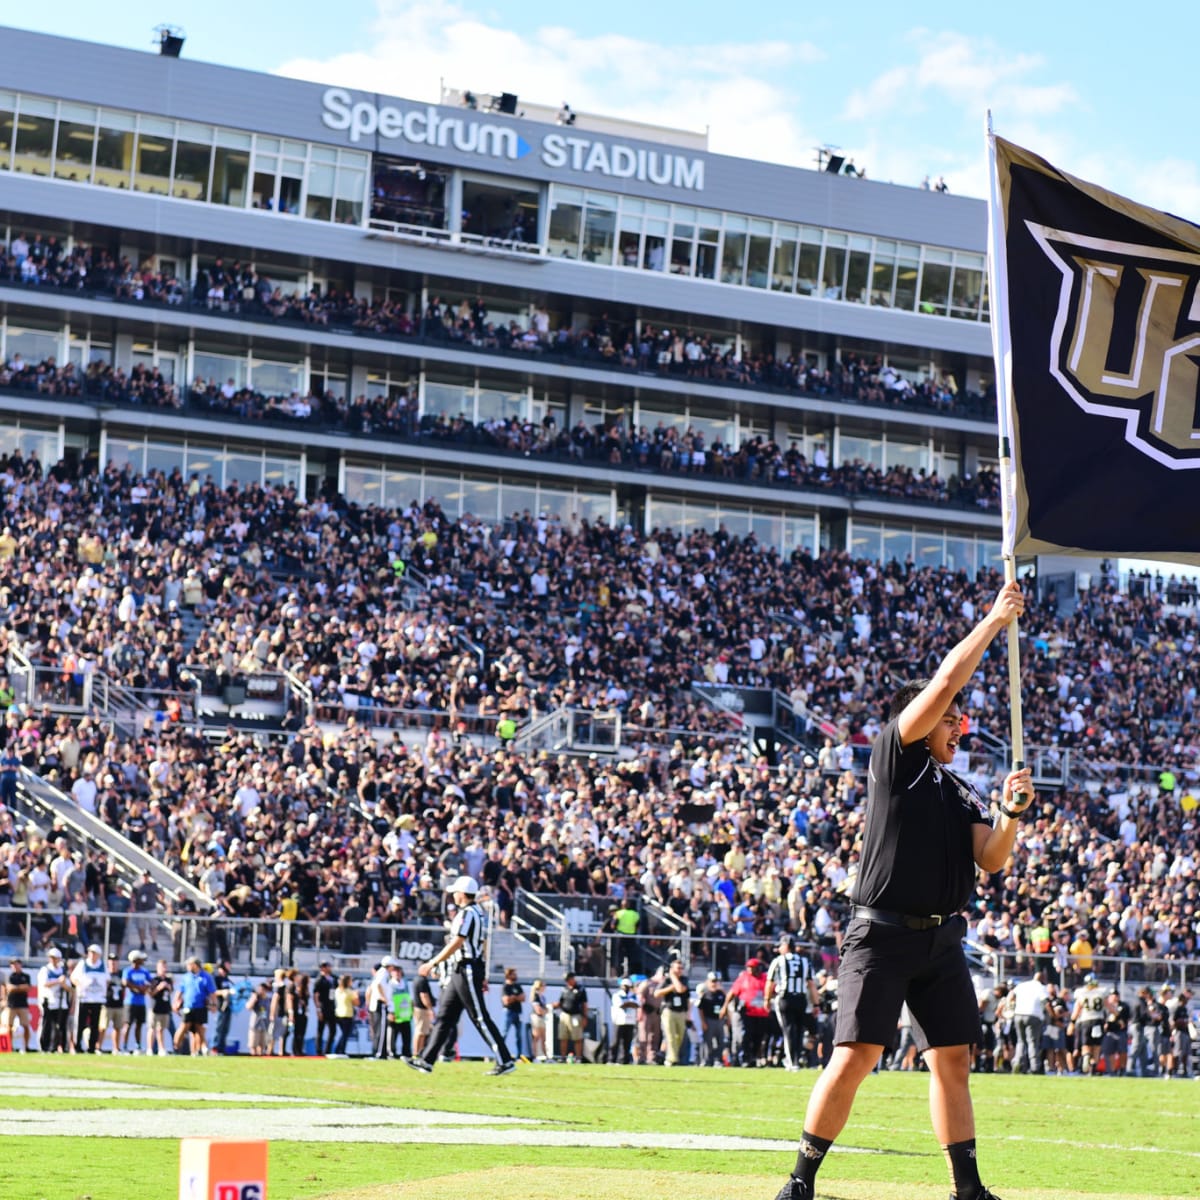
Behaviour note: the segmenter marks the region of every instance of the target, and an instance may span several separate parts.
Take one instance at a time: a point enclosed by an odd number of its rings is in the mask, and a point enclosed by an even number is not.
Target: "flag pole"
[[[1008,314],[1007,262],[1005,256],[1005,216],[1001,201],[995,140],[991,113],[989,109],[986,115],[986,138],[989,161],[989,281],[991,300],[991,323],[996,379],[1002,531],[1002,558],[1006,584],[1016,581],[1015,476],[1012,451],[1011,348]],[[1024,752],[1018,621],[1014,619],[1007,628],[1011,755],[1013,770],[1024,767]]]

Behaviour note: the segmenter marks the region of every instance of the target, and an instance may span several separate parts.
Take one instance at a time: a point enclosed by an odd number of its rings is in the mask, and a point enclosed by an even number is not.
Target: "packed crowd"
[[[340,289],[284,290],[296,285],[277,283],[247,261],[219,257],[202,263],[190,284],[148,262],[136,264],[100,246],[73,245],[69,250],[55,238],[17,234],[0,258],[0,282],[104,294],[126,302],[188,307],[265,321],[333,328],[389,340],[418,339],[486,352],[545,357],[579,364],[796,394],[838,398],[858,403],[989,417],[993,403],[961,390],[951,374],[910,380],[881,361],[852,355],[823,369],[802,354],[778,358],[769,347],[739,347],[695,330],[636,324],[605,312],[588,322],[563,322],[556,328],[545,309],[536,309],[525,319],[492,320],[483,298],[448,300],[432,295],[424,307],[386,298],[369,300]]]
[[[298,714],[288,735],[266,744],[236,730],[214,745],[177,720],[153,721],[131,738],[100,722],[11,707],[4,720],[0,776],[34,768],[199,886],[221,915],[401,923],[440,920],[444,879],[465,871],[489,886],[504,920],[517,890],[653,896],[689,923],[696,939],[765,938],[788,926],[814,939],[831,969],[857,860],[863,796],[862,757],[895,682],[929,670],[995,594],[996,577],[853,560],[842,552],[779,554],[721,531],[650,534],[525,513],[497,525],[445,519],[434,505],[360,511],[332,496],[305,503],[288,489],[217,489],[210,481],[135,476],[119,463],[81,474],[12,457],[0,463],[3,638],[71,690],[95,669],[164,695],[205,671],[226,677],[290,668],[344,718],[335,730]],[[1026,740],[1097,772],[1097,784],[1044,795],[1021,829],[1012,869],[980,880],[972,907],[973,938],[999,953],[1061,955],[1082,939],[1096,956],[1197,957],[1195,614],[1168,604],[1156,585],[1128,595],[1103,579],[1070,616],[1032,604],[1023,623]],[[831,729],[823,751],[801,747],[768,766],[689,698],[694,679],[782,689]],[[622,713],[646,738],[630,761],[527,754],[470,735],[472,719],[507,713],[517,724],[562,704]],[[56,851],[1,834],[8,898],[37,911],[46,944],[61,935],[65,896],[51,870]],[[1003,729],[1005,660],[993,649],[966,698],[973,725]],[[420,707],[448,718],[417,747],[384,732],[398,710]],[[102,873],[83,872],[84,910],[108,903]],[[428,590],[418,596],[404,583],[407,569],[422,571]],[[195,641],[183,634],[183,609],[201,620]],[[993,781],[985,764],[975,775],[986,791]]]

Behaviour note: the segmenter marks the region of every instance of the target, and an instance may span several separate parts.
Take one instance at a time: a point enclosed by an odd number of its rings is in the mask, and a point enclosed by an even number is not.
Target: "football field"
[[[421,1076],[395,1062],[228,1058],[0,1057],[0,1170],[6,1193],[27,1200],[173,1200],[177,1193],[180,1136],[264,1137],[269,1140],[271,1200],[461,1200],[613,1200],[617,1197],[685,1197],[689,1200],[772,1200],[791,1165],[813,1073],[527,1064],[509,1077],[485,1078],[481,1063],[441,1064],[432,1076]],[[1004,1200],[1200,1196],[1200,1084],[1190,1081],[977,1076],[974,1080],[982,1176]],[[884,1072],[865,1082],[849,1127],[822,1170],[818,1196],[848,1200],[946,1199],[948,1183],[943,1157],[929,1129],[925,1075]]]

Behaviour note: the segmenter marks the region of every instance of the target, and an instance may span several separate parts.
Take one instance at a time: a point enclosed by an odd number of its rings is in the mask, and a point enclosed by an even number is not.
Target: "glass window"
[[[805,226],[802,230],[802,243],[800,248],[797,272],[797,293],[803,295],[813,295],[817,293],[821,250],[821,230]]]
[[[77,105],[64,104],[58,127],[54,174],[56,178],[81,182],[90,182],[96,141],[96,110]]]
[[[302,363],[293,363],[256,359],[251,360],[251,382],[254,390],[265,396],[284,396],[304,389],[303,379],[304,367]]]
[[[593,525],[600,520],[611,523],[613,519],[613,499],[611,493],[581,492],[576,493],[573,503],[573,508],[567,511],[560,511],[557,515],[565,520],[570,518],[573,513],[579,519]],[[552,510],[549,515],[556,515]]]
[[[895,308],[906,311],[911,311],[916,307],[917,285],[919,273],[919,257],[915,254],[904,253],[907,248],[903,247],[897,261],[895,281]]]
[[[665,221],[654,219],[646,219],[644,229],[642,264],[643,269],[654,271],[663,271],[665,267],[667,225]]]
[[[682,529],[684,520],[684,506],[678,503],[651,498],[647,503],[647,528],[651,531],[656,529],[677,531]]]
[[[852,248],[849,255],[846,280],[846,299],[853,303],[866,303],[870,265],[870,251]]]
[[[14,126],[14,112],[13,99],[10,94],[0,94],[0,169],[11,169]]]
[[[555,187],[555,202],[550,212],[548,236],[548,250],[551,255],[571,259],[578,259],[583,207],[580,199],[573,198],[580,194],[574,189],[563,189]]]
[[[883,551],[883,530],[877,526],[850,521],[850,552],[854,558],[864,558],[879,559]]]
[[[263,464],[262,455],[227,453],[225,481],[226,485],[235,481],[243,486],[254,483],[262,484]]]
[[[491,389],[481,388],[478,395],[477,410],[475,420],[479,422],[498,419],[503,420],[523,417],[525,410],[525,404],[527,397],[525,393],[512,393]]]
[[[143,120],[138,132],[135,161],[134,190],[164,196],[170,194],[173,141],[170,137],[146,129],[147,122]]]
[[[217,146],[225,148],[243,150],[248,152],[252,149],[253,141],[252,135],[218,127],[215,131],[215,142]]]
[[[219,386],[231,378],[238,389],[245,386],[247,374],[247,363],[245,357],[197,350],[193,356],[193,381],[213,381]]]
[[[182,471],[185,465],[185,455],[183,443],[161,443],[151,442],[146,445],[145,472],[160,471],[168,477],[177,467]]]
[[[498,520],[500,490],[498,481],[466,478],[463,481],[463,511],[476,517],[490,521]]]
[[[190,479],[194,474],[203,482],[210,476],[218,486],[224,486],[223,454],[220,449],[214,447],[188,446],[185,452],[184,475]]]
[[[50,171],[55,125],[55,104],[22,97],[20,101],[20,111],[16,121],[13,169],[36,175],[48,175]]]
[[[61,339],[60,331],[55,330],[20,327],[8,325],[5,331],[5,362],[11,362],[15,354],[19,353],[27,364],[38,364],[50,358],[58,358]]]
[[[977,319],[983,287],[983,276],[982,269],[955,263],[951,299],[951,315],[960,318]]]
[[[913,531],[909,529],[899,529],[885,527],[883,533],[883,561],[890,562],[894,560],[901,564],[905,563],[913,551]]]
[[[747,258],[746,283],[752,287],[767,289],[770,282],[771,252],[771,236],[752,233],[749,239]]]
[[[584,225],[583,246],[581,256],[584,261],[606,265],[612,265],[616,225],[615,203],[611,197],[603,197],[589,192]]]
[[[395,469],[388,469],[384,473],[383,503],[391,507],[404,507],[415,501],[420,501],[422,486],[421,471],[406,471]]]
[[[794,292],[798,245],[793,237],[781,237],[776,241],[772,268],[771,289],[777,291]]]
[[[889,437],[887,441],[885,465],[889,468],[896,466],[909,468],[915,472],[924,469],[928,469],[929,461],[929,453],[928,446],[922,443],[911,443],[893,440]]]
[[[297,458],[286,458],[266,456],[263,463],[263,481],[265,486],[270,487],[291,486],[299,488],[301,481],[301,460]]]
[[[883,468],[883,443],[881,438],[858,437],[842,434],[839,439],[840,445],[841,463],[850,463],[858,459],[866,465]]]
[[[784,521],[782,516],[756,512],[752,515],[748,514],[744,521],[750,527],[746,532],[753,532],[758,545],[765,549],[781,547],[783,539],[783,529]],[[729,532],[741,534],[737,526],[742,523],[737,514],[731,513],[727,515],[723,512],[722,516]]]
[[[919,311],[928,314],[947,315],[951,270],[951,256],[949,252],[926,248],[921,278]]]
[[[534,515],[538,510],[537,487],[517,485],[503,482],[500,491],[500,520],[510,517],[523,515],[527,511]]]
[[[450,475],[434,472],[425,472],[423,479],[423,502],[435,501],[445,514],[456,519],[461,516],[461,501],[462,495],[461,478],[458,474]]]
[[[949,536],[945,537],[945,556],[944,561],[949,568],[955,571],[966,571],[970,574],[974,574],[975,546],[974,539]]]
[[[829,299],[842,299],[844,295],[846,262],[847,253],[845,245],[846,237],[841,234],[828,234],[822,264],[822,297]]]
[[[725,229],[721,263],[721,282],[741,285],[744,278],[748,236],[745,230],[746,220],[738,218],[729,218]]]
[[[212,149],[210,145],[191,141],[179,141],[176,146],[172,195],[191,200],[206,201],[208,197]]]
[[[923,532],[917,532],[915,536],[914,556],[917,567],[939,567],[945,563],[945,540],[943,535],[935,533]]]
[[[626,204],[621,212],[618,221],[617,266],[634,267],[639,266],[642,223],[641,213],[630,213]]]
[[[327,221],[332,219],[333,207],[334,183],[336,168],[331,165],[313,163],[309,167],[307,181],[305,205],[305,214],[307,218]]]
[[[685,275],[692,274],[693,266],[695,231],[694,225],[676,222],[672,228],[670,270],[672,274]]]
[[[719,229],[701,226],[697,232],[694,275],[699,278],[716,279],[719,243]]]
[[[217,145],[213,157],[211,198],[213,203],[242,208],[246,205],[250,158],[249,151]]]
[[[874,306],[890,307],[892,303],[892,294],[895,277],[895,261],[889,258],[882,258],[877,255],[872,270],[870,294],[870,304]]]
[[[783,539],[780,547],[783,554],[789,555],[798,550],[807,550],[811,553],[816,553],[815,519],[810,517],[785,517],[783,523]]]
[[[121,469],[127,465],[137,474],[144,474],[146,447],[144,440],[124,438],[109,435],[106,440],[106,448],[109,461]]]
[[[133,162],[134,140],[134,117],[102,110],[100,124],[97,135],[94,181],[98,185],[129,189]]]
[[[451,417],[462,415],[469,420],[474,420],[475,397],[473,388],[468,388],[461,385],[426,381],[424,389],[424,413],[428,415],[443,415]]]
[[[382,472],[378,470],[347,465],[344,469],[344,483],[346,500],[361,505],[382,504],[383,479]]]
[[[349,168],[343,164],[338,169],[335,199],[335,209],[334,218],[337,223],[358,225],[362,223],[363,216],[364,194],[366,186],[366,171]]]

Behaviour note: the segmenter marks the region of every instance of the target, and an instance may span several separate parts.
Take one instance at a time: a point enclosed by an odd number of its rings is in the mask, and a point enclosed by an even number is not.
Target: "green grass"
[[[0,1094],[5,1072],[35,1073],[46,1078],[44,1098],[7,1094],[0,1102],[0,1179],[22,1179],[21,1200],[171,1200],[178,1161],[178,1136],[200,1131],[195,1111],[208,1103],[70,1097],[70,1079],[84,1078],[225,1095],[220,1107],[237,1107],[239,1095],[259,1094],[305,1100],[536,1119],[540,1129],[707,1135],[796,1140],[814,1073],[530,1065],[502,1079],[483,1079],[480,1063],[442,1064],[433,1076],[419,1076],[394,1063],[359,1061],[103,1058],[4,1056],[0,1061]],[[977,1076],[973,1082],[983,1176],[1005,1200],[1038,1200],[1042,1197],[1200,1197],[1200,1084],[1178,1081]],[[793,1154],[767,1150],[721,1152],[674,1149],[538,1147],[521,1144],[521,1127],[510,1127],[514,1144],[462,1146],[275,1141],[271,1151],[270,1200],[368,1200],[409,1195],[406,1184],[425,1181],[413,1196],[481,1195],[529,1200],[607,1200],[622,1193],[626,1171],[657,1180],[655,1193],[770,1200],[794,1160]],[[840,1145],[884,1153],[833,1153],[822,1170],[819,1196],[848,1198],[946,1197],[946,1167],[929,1127],[926,1075],[887,1073],[866,1080]],[[154,1109],[180,1113],[169,1138],[87,1138],[89,1115],[100,1109],[128,1110],[130,1129],[146,1130]],[[61,1111],[65,1136],[28,1136],[21,1127],[24,1108]],[[278,1104],[247,1103],[247,1136],[253,1135],[255,1112]],[[50,1177],[23,1165],[53,1162]]]

